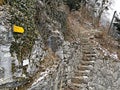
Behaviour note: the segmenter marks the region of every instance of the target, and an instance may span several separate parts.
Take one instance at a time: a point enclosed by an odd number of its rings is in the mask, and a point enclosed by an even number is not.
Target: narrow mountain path
[[[64,89],[65,90],[90,90],[91,87],[89,87],[89,81],[90,83],[93,78],[92,73],[94,70],[94,64],[96,61],[97,56],[96,47],[95,43],[93,43],[94,35],[95,31],[91,29],[92,30],[81,30],[80,33],[81,51],[82,53],[82,60],[79,60],[80,63],[78,64],[77,68],[74,72],[74,76],[71,78],[71,82],[69,86],[71,87]]]
[[[100,45],[99,41],[98,43],[95,37],[97,35],[101,32],[100,31],[91,27],[87,27],[87,25],[83,25],[86,27],[79,26],[81,25],[78,23],[77,24],[73,24],[73,26],[71,25],[74,31],[79,31],[79,33],[77,33],[79,37],[78,37],[80,41],[80,45],[81,47],[79,52],[83,53],[82,54],[82,58],[78,61],[79,63],[80,64],[76,64],[77,70],[76,68],[72,71],[74,74],[71,78],[68,84],[63,90],[120,90],[120,61],[116,52],[112,53],[110,53],[107,49]],[[73,23],[78,21],[74,19],[74,22],[70,22]],[[109,47],[109,46],[110,45],[106,46]],[[77,59],[75,59],[76,60],[77,62]]]
[[[78,16],[75,17],[76,13],[72,13],[74,14],[69,15],[68,19],[69,27],[70,31],[71,29],[72,34],[69,32],[74,38],[70,39],[70,37],[68,37],[69,41],[65,41],[62,47],[63,51],[63,54],[62,54],[64,58],[60,60],[56,66],[57,67],[51,68],[52,72],[50,74],[49,72],[43,75],[44,77],[41,76],[41,74],[37,76],[39,76],[39,77],[32,85],[28,90],[118,90],[120,89],[119,85],[120,87],[119,81],[120,83],[120,62],[116,60],[111,57],[108,57],[111,55],[106,55],[103,53],[107,53],[104,50],[96,40],[95,37],[95,35],[99,33],[99,30],[93,29],[93,27],[88,23],[89,24],[84,23],[83,27],[79,21],[79,18],[75,18]],[[115,71],[115,75],[114,73]],[[115,85],[116,83],[116,87]]]

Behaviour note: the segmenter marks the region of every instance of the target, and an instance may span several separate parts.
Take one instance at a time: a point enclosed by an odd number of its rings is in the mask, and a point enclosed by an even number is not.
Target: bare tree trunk
[[[102,0],[102,3],[101,8],[99,14],[99,15],[96,21],[97,23],[97,27],[99,27],[100,22],[102,14],[104,13],[102,12],[106,9],[104,8],[105,2],[108,0]]]

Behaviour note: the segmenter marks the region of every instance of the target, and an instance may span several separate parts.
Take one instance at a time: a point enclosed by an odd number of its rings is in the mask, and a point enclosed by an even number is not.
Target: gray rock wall
[[[1,81],[4,77],[5,75],[7,78],[12,77],[13,81],[14,82],[10,83],[7,81],[6,81],[4,86],[7,87],[16,87],[20,85],[26,83],[23,81],[34,75],[43,68],[46,69],[46,65],[41,65],[41,63],[45,61],[46,57],[48,58],[49,62],[53,60],[49,58],[47,56],[50,56],[49,49],[53,50],[51,51],[55,56],[59,57],[60,61],[64,60],[63,59],[63,52],[62,45],[64,41],[64,39],[62,31],[63,27],[65,30],[65,23],[66,17],[64,12],[60,11],[57,10],[56,5],[58,8],[58,3],[60,3],[62,2],[58,0],[54,2],[50,2],[50,5],[47,1],[43,2],[39,0],[38,0],[36,4],[37,5],[35,9],[40,11],[38,11],[36,12],[37,16],[35,16],[35,22],[32,22],[30,18],[28,21],[25,21],[25,28],[23,24],[23,28],[27,31],[26,27],[30,25],[32,24],[30,23],[38,25],[37,26],[38,30],[31,30],[33,31],[24,35],[23,34],[13,33],[13,37],[12,34],[12,33],[8,31],[12,30],[11,27],[12,25],[6,25],[10,27],[6,29],[4,26],[4,25],[0,27],[3,28],[1,32],[0,30],[0,35],[1,45],[3,45],[0,49],[1,49],[0,53],[1,53],[0,57],[1,57],[1,66],[2,66],[0,70],[1,74]],[[24,8],[21,8],[22,3],[16,1],[13,3],[11,2],[10,10],[10,14],[12,14],[12,17],[13,18],[10,17],[10,22],[6,22],[6,24],[10,23],[13,24],[21,25],[22,27],[21,19],[17,19],[20,17],[20,18],[24,17],[24,14],[32,12],[31,9],[22,13],[22,10],[24,10]],[[6,17],[11,16],[8,13],[4,12],[5,14],[2,14],[6,20]],[[12,38],[13,38],[14,35],[14,39],[11,44],[9,39]],[[23,1],[23,3],[27,4],[26,1]],[[30,6],[31,4],[34,6],[31,2],[29,2]],[[2,57],[5,53],[6,57]],[[32,47],[33,41],[34,38],[34,44]],[[6,76],[9,72],[9,75],[11,76]],[[4,20],[1,16],[2,21],[4,21]],[[18,16],[20,15],[23,15],[22,17]],[[42,64],[46,64],[48,62],[46,62]],[[35,29],[33,25],[31,28],[34,28]],[[14,15],[13,12],[16,12]],[[59,77],[58,75],[55,77]],[[1,84],[4,82],[3,80]],[[18,7],[18,8],[15,7],[19,6]],[[7,15],[9,15],[8,16],[4,16]],[[53,7],[50,6],[52,5]],[[27,19],[26,17],[25,20]],[[35,36],[36,38],[33,37]],[[16,84],[14,83],[17,82]],[[5,61],[6,59],[6,63]]]
[[[106,54],[105,56],[98,52],[99,57],[96,61],[94,68],[93,75],[93,80],[88,84],[93,88],[90,90],[120,90],[120,62],[116,57],[116,59],[112,57],[111,56],[110,58],[111,54]],[[106,53],[105,51],[104,53]]]
[[[12,79],[11,64],[12,60],[10,52],[10,49],[12,37],[11,33],[10,29],[11,31],[10,23],[8,23],[8,21],[10,18],[9,12],[8,11],[8,7],[4,8],[6,7],[0,7],[0,85],[5,83],[7,82],[11,82],[12,80]]]

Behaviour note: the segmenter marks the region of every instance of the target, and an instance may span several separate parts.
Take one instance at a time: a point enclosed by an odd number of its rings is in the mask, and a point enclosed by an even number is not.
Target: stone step
[[[71,82],[77,84],[87,84],[88,82],[88,77],[86,76],[80,76],[82,77],[77,77],[71,78]]]
[[[96,59],[96,57],[87,57],[83,56],[82,59],[84,61],[95,61]]]
[[[90,89],[88,88],[90,87],[87,88],[88,85],[84,84],[75,84],[73,83],[74,88],[69,90],[71,90],[95,90],[90,88]],[[83,85],[84,85],[84,86],[83,87]],[[65,90],[66,90],[66,89],[65,88]]]
[[[92,48],[87,47],[89,48],[84,47],[86,48],[81,48],[81,49],[84,53],[84,51],[88,51],[91,52],[96,50]]]
[[[83,88],[83,84],[79,84],[73,83],[72,84],[74,88],[71,90],[85,90]]]
[[[85,51],[85,50],[88,51],[94,51],[96,49],[91,46],[88,47],[82,47],[82,50]],[[91,49],[91,47],[92,47],[92,48]]]
[[[86,44],[82,45],[84,44],[80,45],[83,47],[81,48],[93,48],[91,46],[93,45]]]
[[[96,54],[95,51],[91,51],[85,50],[87,51],[81,51],[85,54]]]
[[[83,84],[78,84],[71,82],[73,83],[67,84],[69,85],[65,88],[61,90],[83,90],[81,89]],[[86,85],[85,83],[84,85]]]
[[[81,39],[81,44],[93,44],[91,45],[95,44],[90,41],[88,40],[83,41]]]
[[[81,48],[82,52],[87,51],[91,52],[95,50],[91,48],[82,48],[82,50]]]
[[[96,54],[83,54],[84,57],[96,57]]]
[[[93,46],[91,47],[96,47],[96,45],[92,43],[81,43],[82,47],[83,47],[87,46],[85,47]]]
[[[84,54],[82,55],[91,56],[97,56],[97,54],[95,53],[91,53],[89,54]]]
[[[96,56],[97,55],[95,51],[83,51],[84,56],[85,55],[89,55],[87,56],[92,55],[92,56],[95,55]]]
[[[88,43],[83,43],[82,41],[81,45],[84,46],[90,46],[92,44]]]
[[[87,39],[83,39],[82,38],[81,43],[88,43],[89,40]]]
[[[84,71],[77,71],[75,72],[75,76],[89,76],[90,72],[90,70],[86,70]]]
[[[81,62],[80,60],[81,65],[94,65],[95,61],[86,61],[82,60]]]
[[[84,65],[80,65],[78,68],[78,70],[82,71],[87,70],[92,70],[93,68],[93,66],[91,65],[86,65],[88,66]]]
[[[97,46],[93,44],[81,44],[81,47],[84,48],[95,48]]]

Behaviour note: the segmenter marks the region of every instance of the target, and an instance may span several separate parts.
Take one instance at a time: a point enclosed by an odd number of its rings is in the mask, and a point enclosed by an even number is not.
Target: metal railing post
[[[114,19],[116,12],[116,10],[113,15],[113,17],[111,21],[110,26],[108,30],[108,34],[110,34],[110,32]]]

